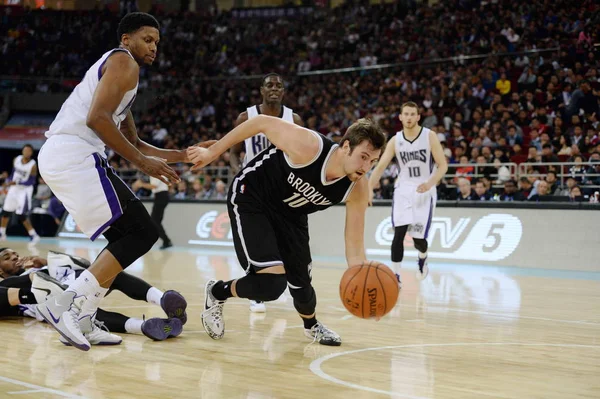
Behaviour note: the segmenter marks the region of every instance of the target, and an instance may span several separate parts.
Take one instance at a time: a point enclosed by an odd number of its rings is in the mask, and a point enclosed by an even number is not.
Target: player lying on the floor
[[[28,316],[43,320],[38,316],[35,304],[44,302],[47,298],[64,291],[70,282],[74,281],[77,276],[91,264],[85,259],[49,250],[47,259],[33,256],[23,257],[10,248],[0,248],[0,316]],[[171,290],[163,292],[135,276],[122,272],[116,278],[111,288],[121,291],[132,299],[144,301],[160,306],[165,312],[168,318],[153,318],[146,320],[131,318],[122,314],[98,309],[95,322],[103,324],[109,331],[122,333],[143,334],[154,340],[161,340],[178,336],[187,320],[186,310],[187,304],[184,298],[178,292]],[[112,345],[121,343],[121,338],[101,329],[92,336],[88,336],[90,343],[97,345]],[[61,342],[66,343],[62,336]]]

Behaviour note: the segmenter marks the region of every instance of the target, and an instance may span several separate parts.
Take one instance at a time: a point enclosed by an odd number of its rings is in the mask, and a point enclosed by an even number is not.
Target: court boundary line
[[[570,324],[585,325],[589,326],[600,327],[600,322],[589,321],[585,320],[568,320],[531,316],[503,314],[484,311],[471,310],[451,308],[449,307],[440,307],[433,305],[428,305],[428,308],[434,311],[447,311],[451,312],[475,314],[493,317],[516,320],[520,319],[527,320],[533,320],[549,322],[554,322]],[[151,303],[146,305],[135,305],[129,306],[125,305],[109,306],[103,306],[102,308],[107,310],[118,309],[134,309],[152,307]],[[294,306],[281,306],[284,304],[277,304],[267,304],[270,308],[284,310],[295,311]],[[243,301],[233,301],[228,305],[233,306],[248,306]],[[329,309],[342,312],[347,312],[344,308],[335,306],[330,306]],[[187,307],[199,307],[204,306],[204,303],[188,303]],[[396,306],[412,308],[415,306],[414,305],[404,304],[397,304]],[[329,302],[326,298],[320,301],[323,302]],[[427,322],[426,318],[420,320]]]
[[[347,351],[334,353],[320,357],[312,361],[309,366],[310,371],[317,376],[325,380],[335,384],[368,392],[382,394],[394,397],[406,399],[431,399],[428,397],[423,397],[408,395],[391,391],[387,391],[345,381],[330,375],[322,370],[321,365],[328,360],[338,357],[362,352],[404,348],[444,347],[457,346],[523,346],[538,347],[542,346],[551,347],[563,347],[600,349],[600,345],[566,344],[534,343],[496,342],[487,342],[475,343],[472,342],[468,343],[445,343],[423,344],[415,344],[397,345],[378,347],[373,347]]]
[[[54,389],[37,385],[14,379],[6,377],[0,375],[0,381],[27,388],[29,388],[29,391],[19,391],[5,392],[8,394],[15,395],[27,393],[33,391],[40,393],[49,393],[63,397],[73,399],[88,399],[87,397],[75,395],[67,392]]]

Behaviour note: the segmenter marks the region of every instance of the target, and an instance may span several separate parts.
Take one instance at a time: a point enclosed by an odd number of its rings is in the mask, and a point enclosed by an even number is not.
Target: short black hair
[[[145,26],[153,27],[160,30],[160,25],[156,19],[151,15],[146,13],[140,12],[135,12],[127,14],[123,17],[119,23],[117,32],[118,38],[119,43],[123,34],[127,34],[132,33],[136,31]]]
[[[34,150],[32,145],[27,143],[28,144],[25,144],[22,148],[22,150],[28,147],[29,148],[33,151]]]
[[[283,83],[283,77],[277,73],[273,72],[272,72],[263,76],[261,83],[261,87],[264,87],[266,83],[266,80],[270,77],[279,77],[282,81]]]
[[[543,149],[548,148],[550,148],[551,150],[552,146],[553,145],[546,143],[548,144],[544,144],[542,147]]]

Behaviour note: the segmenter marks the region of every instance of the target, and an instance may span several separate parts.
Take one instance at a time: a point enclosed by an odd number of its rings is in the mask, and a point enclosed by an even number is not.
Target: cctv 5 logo
[[[513,253],[518,246],[523,232],[521,221],[515,216],[508,214],[490,214],[474,221],[470,218],[459,218],[457,222],[453,223],[451,218],[445,217],[434,217],[429,233],[428,242],[430,246],[429,255],[438,258],[468,260],[493,261],[504,259]],[[394,231],[390,216],[378,225],[375,234],[375,240],[379,245],[389,247],[393,239]],[[416,251],[407,251],[406,254],[410,256],[416,256]]]
[[[229,217],[227,213],[225,212],[219,214],[217,211],[209,211],[200,217],[196,227],[196,234],[202,238],[211,238],[219,240],[222,239],[232,239],[232,235]]]

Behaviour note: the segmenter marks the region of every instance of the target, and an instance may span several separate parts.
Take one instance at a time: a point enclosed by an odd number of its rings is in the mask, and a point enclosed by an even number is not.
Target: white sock
[[[141,329],[144,322],[144,320],[134,318],[130,318],[126,321],[125,325],[125,329],[127,333],[134,334],[142,334],[142,330]]]
[[[0,235],[4,236],[5,234],[6,236],[6,227],[0,227]]]
[[[109,289],[102,288],[94,275],[87,270],[84,270],[81,274],[65,292],[75,292],[77,297],[81,296],[85,297],[81,306],[80,313],[80,317],[93,314],[97,311],[98,305],[101,300]]]
[[[162,297],[164,293],[160,290],[154,287],[152,287],[148,290],[147,294],[146,299],[147,297],[147,302],[160,306],[160,304]]]
[[[94,319],[100,303],[108,291],[108,288],[99,287],[97,291],[87,296],[81,308],[81,313],[80,311],[79,318],[81,318],[91,314]]]
[[[423,253],[419,252],[418,255],[418,256],[420,259],[424,259],[427,258],[427,252]]]
[[[36,229],[31,228],[33,229],[29,230],[28,231],[29,236],[33,237],[37,236],[37,234],[35,230]]]
[[[400,274],[401,266],[401,262],[392,262],[392,266],[394,273],[399,274]]]
[[[83,296],[87,297],[97,292],[97,290],[101,288],[99,283],[93,274],[88,271],[89,270],[84,270],[76,280],[71,284],[67,290],[74,292],[79,296]]]

